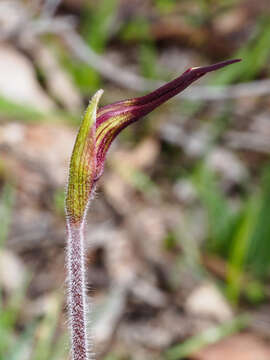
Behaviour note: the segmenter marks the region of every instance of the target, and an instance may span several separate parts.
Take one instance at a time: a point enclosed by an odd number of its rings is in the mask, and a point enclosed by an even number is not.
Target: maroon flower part
[[[192,83],[207,73],[224,67],[239,61],[241,59],[235,59],[222,62],[213,65],[202,67],[197,67],[191,68],[184,72],[181,76],[157,89],[149,94],[141,97],[121,101],[105,106],[98,110],[96,124],[96,138],[97,150],[96,157],[97,161],[96,180],[102,175],[106,154],[113,140],[125,127],[151,112],[157,107],[171,98],[178,94],[186,88]]]

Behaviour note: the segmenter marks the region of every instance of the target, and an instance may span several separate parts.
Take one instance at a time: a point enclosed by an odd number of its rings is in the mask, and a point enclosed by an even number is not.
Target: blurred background
[[[243,360],[270,360],[270,266],[270,79],[270,4],[268,0],[43,0],[1,0],[0,8],[0,360],[63,360],[69,358],[65,298],[65,219],[63,205],[68,162],[82,114],[90,98],[97,89],[103,88],[102,105],[143,94],[180,74],[189,67],[209,64],[235,57],[242,57],[243,61],[205,77],[182,94],[121,133],[108,155],[105,172],[99,183],[96,197],[88,214],[86,235],[88,294],[93,300],[92,317],[96,359],[111,360]]]

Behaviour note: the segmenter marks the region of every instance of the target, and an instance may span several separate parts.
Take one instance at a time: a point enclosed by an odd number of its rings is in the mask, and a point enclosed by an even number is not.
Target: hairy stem
[[[68,305],[70,326],[71,338],[71,342],[72,360],[89,360],[88,352],[87,329],[87,320],[86,316],[87,312],[85,280],[84,248],[83,230],[82,226],[77,227],[68,225],[67,261],[68,271]]]

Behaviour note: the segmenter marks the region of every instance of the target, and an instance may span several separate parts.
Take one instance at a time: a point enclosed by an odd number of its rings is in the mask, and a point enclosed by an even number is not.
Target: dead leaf
[[[190,314],[203,317],[208,317],[217,320],[221,322],[227,321],[232,319],[233,315],[232,311],[230,307],[225,298],[214,284],[209,283],[200,286],[193,291],[189,296],[186,301],[185,306],[186,311]]]
[[[221,341],[216,344],[208,346],[207,348],[203,349],[192,356],[193,360],[254,360],[270,360],[270,346],[260,338],[254,334],[237,334]]]
[[[7,45],[0,45],[0,96],[21,104],[24,105],[32,106],[41,110],[49,110],[54,108],[55,106],[51,99],[46,95],[37,81],[35,72],[31,62],[21,53],[12,47]]]

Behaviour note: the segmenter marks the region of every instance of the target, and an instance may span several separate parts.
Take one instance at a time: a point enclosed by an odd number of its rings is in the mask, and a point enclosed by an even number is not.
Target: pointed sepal
[[[74,225],[79,225],[82,223],[93,187],[96,174],[96,119],[97,109],[100,98],[103,94],[103,90],[99,90],[91,99],[86,111],[79,130],[74,146],[70,162],[69,175],[66,198],[66,211],[69,222]]]

